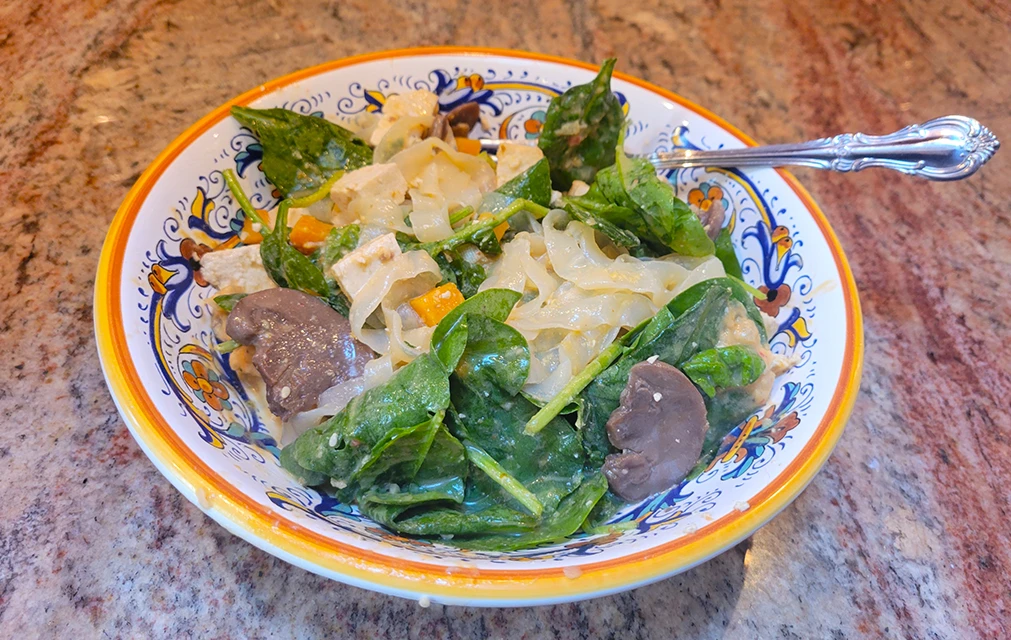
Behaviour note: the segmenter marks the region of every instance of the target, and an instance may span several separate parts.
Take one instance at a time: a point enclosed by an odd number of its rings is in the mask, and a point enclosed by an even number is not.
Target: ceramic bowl
[[[777,320],[772,349],[799,357],[799,366],[777,380],[770,402],[725,438],[714,462],[700,477],[622,511],[614,520],[633,523],[620,533],[574,537],[562,543],[505,554],[474,552],[397,536],[361,516],[356,509],[298,484],[277,465],[278,446],[259,420],[234,372],[214,351],[207,302],[213,293],[195,267],[201,250],[237,241],[237,208],[224,185],[222,170],[232,168],[243,178],[255,205],[269,208],[277,198],[258,167],[261,151],[256,139],[229,117],[229,106],[282,107],[339,121],[362,111],[380,111],[387,96],[420,87],[437,93],[444,110],[466,101],[478,101],[494,135],[503,138],[536,138],[551,98],[573,84],[586,82],[596,73],[591,65],[537,54],[485,49],[440,48],[382,52],[331,62],[268,82],[215,109],[172,142],[142,175],[118,210],[102,252],[95,297],[96,332],[103,369],[117,406],[134,437],[159,470],[192,502],[230,531],[266,551],[303,568],[346,583],[421,601],[476,605],[530,605],[577,600],[633,588],[688,569],[743,540],[792,501],[823,465],[841,434],[857,392],[862,354],[861,314],[853,278],[835,235],[814,201],[790,174],[778,170],[691,169],[668,174],[680,197],[696,204],[723,201],[747,281],[770,292],[760,306]],[[617,72],[613,82],[630,120],[625,148],[640,153],[680,147],[739,147],[754,144],[746,135],[710,112],[670,92]]]

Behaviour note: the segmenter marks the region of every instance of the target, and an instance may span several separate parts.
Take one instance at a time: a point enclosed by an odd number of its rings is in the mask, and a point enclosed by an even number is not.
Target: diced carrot
[[[447,284],[437,287],[410,301],[411,306],[428,326],[435,326],[453,309],[464,302],[464,297],[454,283]]]
[[[310,215],[302,215],[295,224],[290,233],[289,237],[292,245],[304,254],[310,254],[323,243],[333,226],[321,221]]]
[[[494,228],[493,231],[497,239],[501,240],[509,227],[508,222],[504,222]],[[493,214],[489,213],[485,213],[478,216],[478,221],[483,221],[491,218]]]
[[[480,143],[478,140],[460,137],[455,139],[457,148],[460,152],[478,156],[482,151]]]

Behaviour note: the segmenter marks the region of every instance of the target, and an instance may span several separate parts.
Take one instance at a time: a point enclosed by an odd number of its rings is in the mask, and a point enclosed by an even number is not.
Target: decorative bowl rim
[[[212,126],[226,118],[232,105],[244,105],[275,90],[334,69],[384,59],[438,55],[501,56],[595,70],[595,65],[546,54],[497,48],[442,46],[389,50],[348,57],[293,72],[256,87],[219,106],[183,132],[160,153],[132,187],[116,213],[102,249],[95,285],[95,330],[100,360],[111,394],[132,435],[157,468],[185,496],[226,529],[250,543],[303,569],[350,584],[412,599],[424,595],[443,603],[488,606],[547,604],[601,596],[648,584],[688,569],[724,551],[749,536],[795,499],[825,464],[842,433],[858,393],[863,357],[862,318],[856,285],[840,243],[818,205],[793,175],[784,170],[776,171],[803,202],[825,238],[842,281],[848,331],[841,373],[826,412],[807,445],[777,476],[749,501],[749,510],[735,511],[693,532],[639,553],[581,566],[579,575],[567,575],[563,566],[536,569],[455,567],[449,575],[444,564],[414,561],[359,548],[321,535],[289,519],[279,518],[231,485],[188,448],[157,409],[144,387],[128,351],[120,297],[126,243],[145,198],[175,158]],[[614,77],[658,94],[710,120],[750,146],[757,144],[740,130],[704,108],[669,91],[632,76],[615,71]]]

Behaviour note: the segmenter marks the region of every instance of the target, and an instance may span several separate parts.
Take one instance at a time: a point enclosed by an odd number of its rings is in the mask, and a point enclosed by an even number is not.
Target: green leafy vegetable
[[[497,189],[495,192],[510,199],[524,199],[544,207],[548,207],[551,199],[551,181],[549,164],[546,158],[543,158],[519,175],[513,178]]]
[[[715,255],[721,262],[727,275],[739,279],[743,278],[741,266],[736,254],[730,234],[729,229],[724,227],[720,232],[715,241]]]
[[[280,286],[295,289],[329,299],[330,289],[321,270],[311,259],[293,247],[288,240],[289,230],[287,220],[289,205],[288,201],[282,201],[278,209],[274,230],[264,233],[260,248],[260,254],[265,269],[273,281]]]
[[[537,411],[537,407],[516,392],[525,381],[529,358],[525,340],[515,329],[488,317],[468,314],[468,344],[451,379],[453,409],[450,414],[450,429],[459,437],[483,449],[509,474],[536,496],[547,513],[554,509],[562,497],[572,492],[582,480],[583,455],[578,435],[566,420],[556,417],[539,433],[530,436],[523,432],[524,425]],[[500,504],[510,498],[495,487],[485,486],[486,500],[473,496],[467,499],[474,505]]]
[[[585,195],[564,198],[563,207],[571,217],[584,223],[599,231],[611,239],[616,245],[628,248],[637,247],[641,244],[638,235],[620,226],[622,222],[633,225],[637,223],[636,214],[632,211],[608,201],[601,192],[599,186],[595,183]]]
[[[718,389],[715,396],[711,398],[706,397],[708,429],[704,441],[699,460],[686,478],[692,479],[702,473],[716,455],[724,438],[743,421],[749,417],[759,405],[750,391],[737,387],[738,388]]]
[[[466,441],[464,444],[468,459],[521,504],[536,517],[540,517],[543,511],[543,506],[534,494],[528,490],[517,480],[513,477],[496,461],[482,449]]]
[[[747,386],[757,380],[765,369],[764,361],[752,348],[736,345],[711,349],[695,354],[681,365],[681,369],[709,398],[714,397],[718,388],[730,388]]]
[[[654,167],[645,158],[630,158],[618,147],[615,164],[598,174],[597,181],[601,194],[610,202],[618,206],[607,219],[615,225],[633,232],[659,255],[670,251],[689,256],[704,256],[714,254],[715,247],[698,217],[685,203],[676,197],[672,186],[657,175]],[[635,217],[618,217],[626,211],[635,212]]]
[[[385,484],[407,484],[415,478],[442,423],[445,412],[440,410],[428,420],[412,427],[390,429],[372,449],[369,455],[354,473],[351,479],[363,488],[368,488],[380,481]]]
[[[372,151],[365,142],[347,130],[322,118],[303,115],[279,108],[261,110],[237,106],[230,111],[233,117],[256,134],[263,148],[262,168],[268,179],[286,196],[305,191],[316,191],[337,171],[344,170],[349,172],[372,163]]]
[[[743,306],[748,316],[754,323],[763,342],[767,341],[765,326],[761,313],[755,304],[752,296],[743,283],[733,278],[715,278],[698,283],[683,292],[666,306],[675,316],[682,313],[702,299],[711,288],[724,288],[729,290],[731,298]]]
[[[612,58],[604,62],[596,78],[588,84],[574,86],[552,100],[548,108],[538,144],[550,165],[552,184],[562,192],[569,189],[573,181],[578,179],[590,185],[598,171],[614,163],[614,150],[618,144],[624,123],[624,117],[619,99],[610,89],[610,82],[616,60]]]
[[[227,313],[231,312],[237,302],[246,296],[248,294],[242,293],[235,293],[233,294],[229,294],[216,296],[212,299],[221,309]]]
[[[531,530],[511,535],[507,534],[491,535],[470,539],[460,545],[468,548],[502,552],[528,548],[539,544],[558,541],[567,537],[578,531],[589,515],[607,491],[608,483],[603,474],[595,473],[588,478],[574,491],[561,500],[556,510],[549,514]]]
[[[487,277],[487,273],[481,264],[467,260],[458,248],[454,250],[446,251],[434,256],[446,282],[451,282],[457,286],[464,298],[469,298],[477,294],[479,287]]]
[[[251,220],[261,225],[262,228],[269,230],[270,227],[266,220],[263,219],[249,200],[242,188],[233,169],[227,169],[222,172],[225,182],[235,200],[239,205],[245,216]]]
[[[370,502],[379,504],[399,506],[405,509],[430,502],[445,502],[462,503],[465,495],[465,482],[468,475],[468,463],[463,446],[444,426],[440,426],[434,436],[421,465],[409,484],[399,484],[393,492],[393,487],[378,483],[365,493],[358,496],[358,502],[363,505]]]
[[[505,289],[489,289],[466,300],[448,313],[436,327],[432,334],[430,352],[436,355],[449,372],[455,370],[468,342],[467,320],[470,315],[479,315],[503,323],[522,295],[517,292]]]
[[[316,472],[343,484],[351,492],[356,475],[372,456],[374,447],[384,439],[391,430],[408,428],[427,422],[431,417],[449,406],[449,387],[446,370],[435,356],[424,354],[396,372],[386,383],[369,390],[352,400],[343,410],[321,426],[306,431],[283,451],[292,450],[285,468],[297,475],[306,475],[304,470]]]

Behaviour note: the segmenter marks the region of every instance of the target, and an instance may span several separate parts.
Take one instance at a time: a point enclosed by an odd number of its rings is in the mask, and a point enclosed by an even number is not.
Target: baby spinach
[[[260,254],[265,269],[273,281],[280,286],[295,289],[329,299],[330,289],[321,270],[311,259],[293,247],[288,240],[289,230],[287,220],[289,206],[288,201],[281,201],[273,231],[264,231],[263,239],[260,245]]]
[[[466,300],[448,313],[437,326],[432,335],[430,351],[438,357],[449,372],[455,370],[468,342],[467,320],[470,315],[478,315],[501,322],[505,321],[512,309],[521,297],[520,293],[505,289],[489,289]]]
[[[456,285],[464,298],[470,298],[477,294],[480,286],[487,277],[487,273],[481,264],[467,260],[459,249],[440,252],[434,257],[444,278],[444,282],[450,282]]]
[[[682,313],[702,299],[711,288],[723,288],[729,291],[731,299],[741,304],[749,317],[755,324],[762,341],[766,343],[767,339],[763,318],[750,293],[743,283],[732,278],[715,278],[697,283],[674,298],[666,307],[675,315]]]
[[[455,435],[483,449],[510,475],[536,496],[547,514],[582,481],[583,456],[578,434],[566,420],[556,417],[539,433],[532,435],[524,433],[525,423],[537,412],[537,407],[517,392],[525,381],[529,358],[525,340],[515,329],[490,318],[468,314],[468,342],[451,379],[453,403],[448,424]],[[485,488],[494,503],[502,503],[497,487]]]
[[[337,171],[344,170],[349,172],[372,163],[372,151],[365,142],[347,130],[322,118],[303,115],[288,110],[276,108],[263,110],[233,105],[231,115],[256,135],[263,149],[262,168],[268,180],[286,196],[306,191],[316,191]]]
[[[549,164],[546,158],[543,158],[519,175],[513,178],[497,189],[495,192],[509,199],[524,199],[535,203],[543,207],[548,207],[551,199],[551,181]]]
[[[557,508],[529,530],[513,534],[488,535],[455,542],[460,546],[473,549],[504,552],[528,548],[540,544],[562,540],[579,530],[591,512],[607,491],[608,485],[606,478],[599,472],[593,474],[571,493],[561,500]]]
[[[517,480],[513,477],[495,460],[482,449],[469,442],[464,443],[468,459],[504,490],[521,504],[535,517],[540,517],[543,511],[543,506],[534,494],[528,490]]]
[[[725,437],[753,413],[755,409],[759,406],[751,392],[743,388],[737,388],[718,389],[714,397],[706,398],[708,429],[706,433],[700,458],[687,477],[692,479],[702,473],[716,455]]]
[[[595,79],[588,84],[573,86],[552,100],[548,108],[538,143],[550,166],[553,186],[562,191],[568,190],[574,180],[592,183],[597,171],[614,164],[613,152],[618,143],[624,123],[624,116],[619,99],[610,89],[610,82],[616,60],[612,58],[605,61]]]
[[[633,211],[637,216],[617,218],[612,215],[611,220],[615,225],[633,232],[657,253],[662,254],[672,251],[686,256],[701,256],[712,255],[715,249],[713,241],[709,238],[700,220],[686,203],[676,197],[672,186],[657,175],[654,167],[645,158],[628,158],[620,147],[616,149],[616,163],[598,174],[597,181],[601,194],[610,202],[621,208],[616,212]]]
[[[468,463],[463,445],[441,425],[435,433],[422,463],[411,481],[406,484],[400,483],[395,488],[378,483],[365,493],[358,496],[358,502],[363,505],[370,502],[374,503],[401,507],[405,510],[428,502],[445,502],[462,503],[465,495],[465,484],[468,474]]]
[[[741,266],[736,254],[730,234],[729,229],[725,227],[720,232],[715,241],[715,255],[721,262],[727,275],[739,279],[743,278]]]
[[[753,383],[765,371],[765,364],[759,354],[749,347],[735,345],[711,349],[697,353],[681,365],[681,371],[710,398],[716,395],[717,389],[743,387]]]
[[[373,448],[369,455],[354,473],[352,478],[361,489],[368,489],[379,481],[385,484],[407,484],[415,478],[442,423],[445,412],[439,411],[429,419],[417,425],[389,430]]]
[[[563,207],[571,217],[584,223],[603,233],[617,245],[631,249],[640,245],[640,238],[634,233],[621,225],[631,226],[629,221],[635,221],[637,215],[631,210],[620,206],[609,201],[602,193],[597,183],[590,186],[590,190],[582,196],[566,197],[563,201]]]
[[[316,472],[334,479],[349,489],[356,475],[372,456],[373,448],[384,439],[391,430],[407,428],[429,421],[433,415],[449,407],[449,387],[446,370],[438,359],[426,353],[400,369],[385,383],[369,390],[353,399],[343,410],[321,426],[308,430],[284,450],[294,449],[288,460],[297,464],[298,468],[286,467],[297,475],[306,475],[300,469]]]
[[[236,293],[234,294],[229,294],[216,296],[212,299],[221,309],[227,313],[230,313],[239,300],[245,297],[248,294],[242,293]]]

